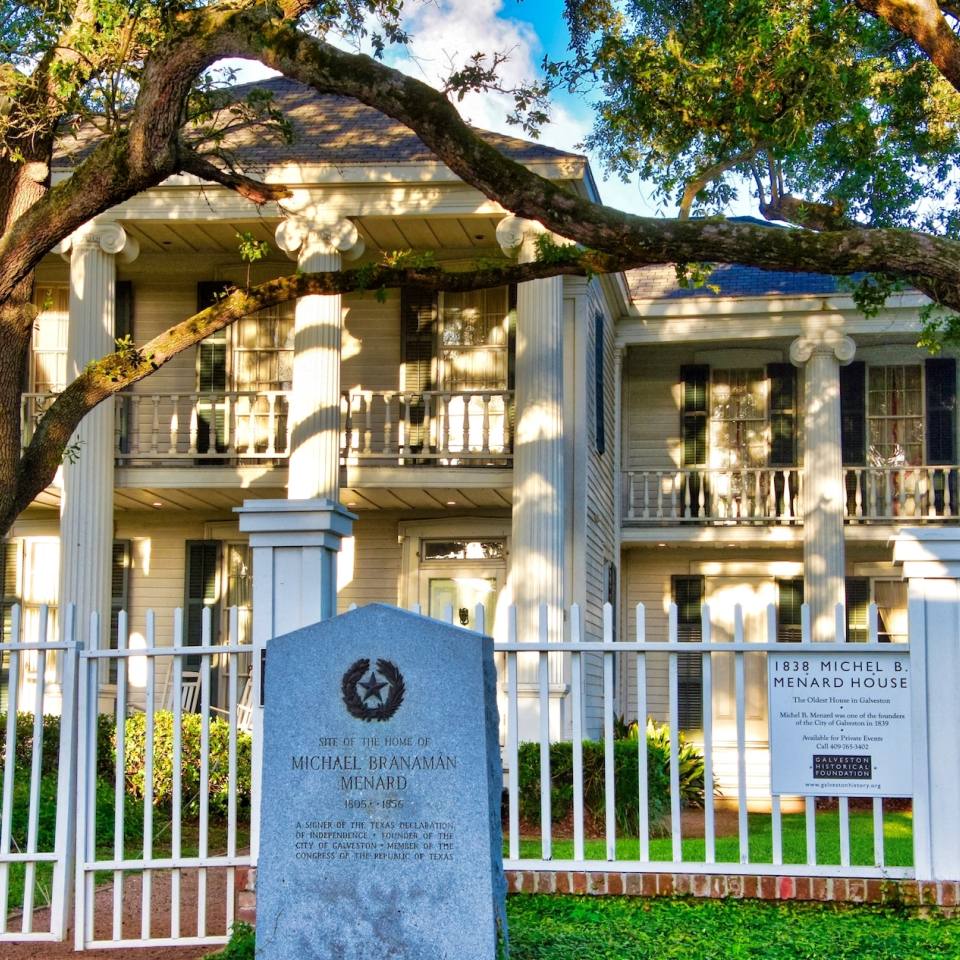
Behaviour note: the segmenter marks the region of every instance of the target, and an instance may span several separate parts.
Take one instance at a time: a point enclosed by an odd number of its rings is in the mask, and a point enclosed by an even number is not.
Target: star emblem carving
[[[366,681],[361,681],[358,685],[366,691],[362,699],[364,703],[372,697],[376,697],[382,705],[383,699],[382,689],[389,685],[384,681],[378,681],[376,675],[375,671],[371,671],[370,678]]]
[[[371,659],[363,658],[353,663],[344,674],[341,681],[341,690],[343,702],[349,714],[362,721],[385,721],[391,718],[403,702],[405,694],[405,682],[402,674],[395,664],[381,657],[371,666]]]

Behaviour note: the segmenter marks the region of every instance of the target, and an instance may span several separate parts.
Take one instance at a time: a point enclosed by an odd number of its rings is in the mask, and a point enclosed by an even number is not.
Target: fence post
[[[960,819],[956,815],[960,784],[960,745],[956,739],[960,723],[960,616],[960,530],[913,528],[903,530],[894,541],[894,562],[901,566],[909,586],[908,621],[912,698],[914,858],[917,880],[960,880]]]
[[[76,642],[76,606],[70,603],[65,611],[63,641],[72,645],[62,651],[61,688],[61,724],[59,748],[55,840],[57,855],[53,877],[51,901],[51,930],[61,942],[66,938],[73,893],[76,834],[77,742],[77,695],[80,672],[79,658],[81,645]]]
[[[236,508],[241,532],[248,533],[253,556],[253,614],[252,629],[254,698],[252,717],[251,794],[251,825],[250,852],[254,865],[258,855],[259,833],[260,776],[262,765],[262,718],[261,663],[265,663],[266,651],[271,638],[336,615],[337,596],[337,557],[343,538],[350,536],[355,516],[339,504],[327,499],[305,500],[246,500],[242,508]]]

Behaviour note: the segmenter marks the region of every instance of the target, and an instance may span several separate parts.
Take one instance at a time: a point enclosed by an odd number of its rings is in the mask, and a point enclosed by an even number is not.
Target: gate
[[[37,638],[32,642],[20,642],[21,610],[16,605],[11,611],[10,642],[0,643],[1,678],[7,691],[2,789],[0,793],[0,941],[59,941],[65,939],[72,888],[74,805],[70,802],[76,787],[76,745],[75,696],[79,646],[72,641],[72,613],[67,611],[63,642],[46,643],[49,615],[46,607],[39,610]],[[44,715],[52,710],[60,713],[59,734],[45,738],[45,728],[50,722]],[[41,801],[52,796],[57,804],[53,825],[43,813]],[[48,909],[34,911],[46,902]],[[23,708],[18,724],[18,709]]]

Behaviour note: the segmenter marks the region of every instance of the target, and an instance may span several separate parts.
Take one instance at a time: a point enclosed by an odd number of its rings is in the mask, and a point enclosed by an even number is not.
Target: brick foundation
[[[509,894],[533,893],[652,897],[661,896],[689,896],[703,898],[756,899],[772,901],[808,901],[881,904],[890,903],[941,908],[945,914],[952,915],[960,905],[960,882],[927,882],[854,878],[724,874],[549,871],[511,871],[506,873]],[[255,890],[256,868],[245,868],[237,871],[237,919],[251,924],[255,922],[256,899]]]

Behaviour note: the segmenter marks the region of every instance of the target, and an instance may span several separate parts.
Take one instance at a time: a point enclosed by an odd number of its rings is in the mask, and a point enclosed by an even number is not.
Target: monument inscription
[[[352,959],[371,956],[425,960],[493,960],[506,954],[500,815],[501,774],[492,640],[387,606],[373,605],[270,641],[266,671],[263,789],[258,885],[257,955],[262,960]]]

